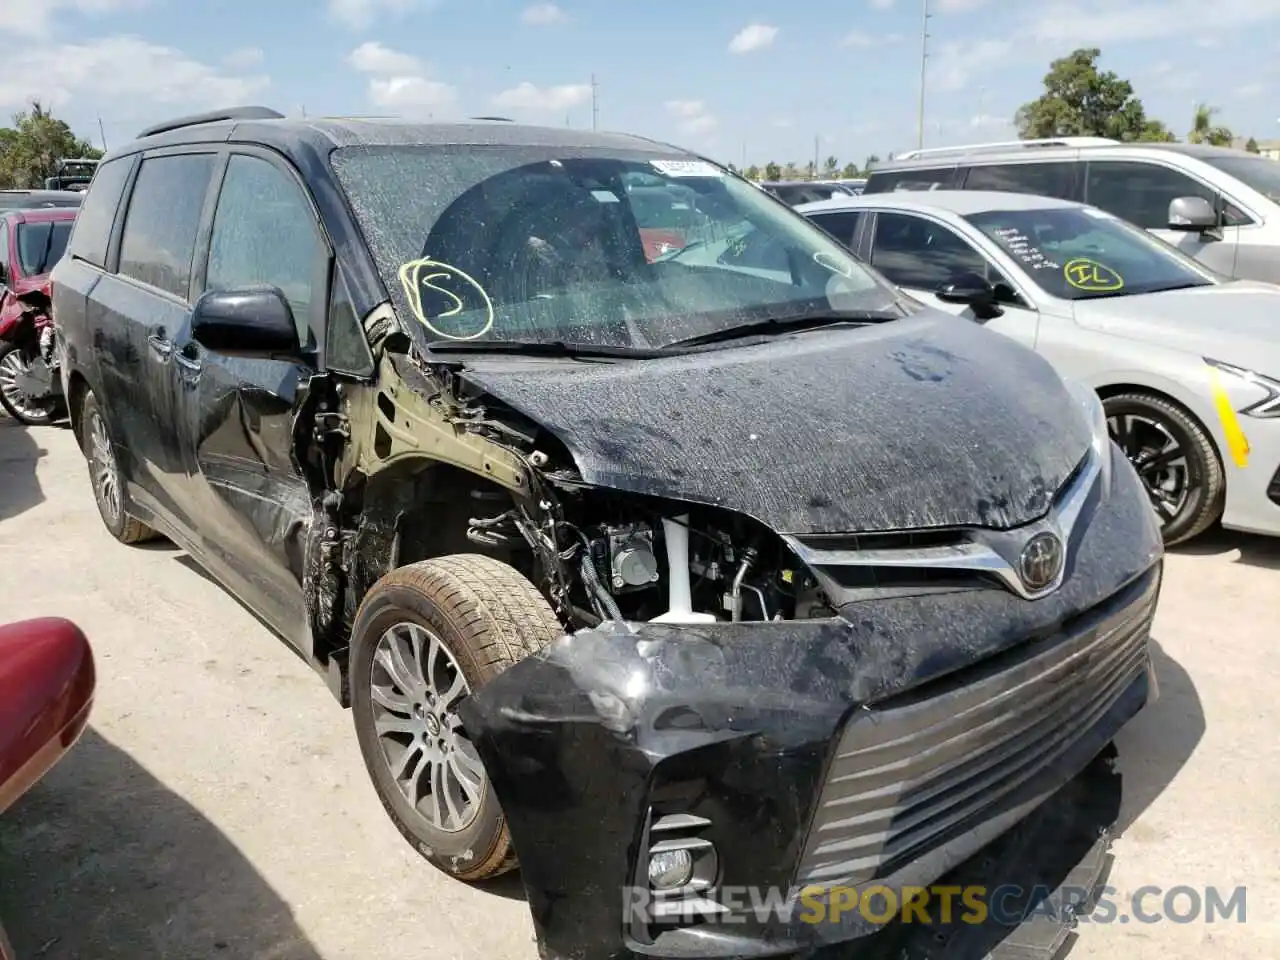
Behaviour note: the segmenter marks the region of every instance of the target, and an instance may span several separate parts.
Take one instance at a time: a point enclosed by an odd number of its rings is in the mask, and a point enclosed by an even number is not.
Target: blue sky
[[[922,4],[919,0],[849,0],[831,5],[654,0],[642,3],[564,0],[556,4],[493,0],[0,0],[0,23],[12,39],[0,66],[0,114],[11,113],[35,95],[96,143],[99,117],[109,145],[121,143],[153,120],[230,103],[265,103],[285,113],[411,115],[444,118],[496,113],[532,122],[590,127],[593,73],[598,81],[599,126],[641,133],[698,148],[725,162],[808,161],[816,152],[853,161],[915,146]],[[1221,107],[1220,119],[1240,135],[1280,140],[1280,0],[930,0],[926,146],[1012,137],[1009,121],[1017,105],[1038,95],[1049,60],[1083,44],[1102,47],[1104,66],[1130,79],[1151,113],[1184,134],[1196,99]]]

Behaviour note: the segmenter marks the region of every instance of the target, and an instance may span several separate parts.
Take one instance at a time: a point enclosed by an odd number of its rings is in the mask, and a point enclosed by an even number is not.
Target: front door
[[[913,213],[880,211],[876,216],[870,263],[892,282],[931,307],[983,324],[1034,349],[1038,333],[1039,313],[1021,301],[1012,285],[996,266],[962,236],[940,221]],[[986,279],[997,291],[1003,315],[985,320],[976,317],[971,307],[943,302],[935,295],[942,287],[965,274],[976,274]]]
[[[234,154],[229,159],[212,222],[203,289],[231,289],[268,284],[280,289],[291,306],[304,350],[300,358],[247,358],[208,350],[184,332],[175,344],[173,359],[178,379],[185,460],[199,494],[201,551],[214,572],[291,643],[309,651],[309,635],[302,586],[306,542],[313,516],[310,493],[293,460],[294,419],[299,395],[316,369],[313,362],[323,325],[330,251],[321,233],[311,203],[295,175],[279,161],[258,155]]]

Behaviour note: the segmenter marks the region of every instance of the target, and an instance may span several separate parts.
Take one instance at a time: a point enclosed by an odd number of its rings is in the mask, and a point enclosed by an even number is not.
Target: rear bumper
[[[1076,547],[1069,578],[1054,595],[1030,603],[998,588],[852,603],[837,620],[725,624],[694,628],[654,623],[580,631],[507,670],[462,705],[463,718],[491,775],[515,842],[542,955],[549,958],[769,956],[867,936],[878,926],[858,911],[846,911],[838,922],[813,922],[798,894],[805,883],[857,888],[926,886],[1014,824],[1087,765],[1151,694],[1146,629],[1160,589],[1159,535],[1131,471],[1118,471],[1112,499],[1101,507]],[[650,852],[662,840],[690,850],[707,883],[682,892],[678,922],[656,922],[646,871]],[[687,910],[691,900],[720,906]]]

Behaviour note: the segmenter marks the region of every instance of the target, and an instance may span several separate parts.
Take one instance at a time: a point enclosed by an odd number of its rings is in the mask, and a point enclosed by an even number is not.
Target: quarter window
[[[1064,199],[1074,199],[1076,192],[1075,164],[1058,162],[1024,162],[1020,163],[982,165],[971,168],[964,182],[965,190],[987,190],[1031,194]]]
[[[142,163],[132,193],[121,240],[119,272],[187,300],[196,238],[214,160],[212,154],[186,154],[146,158]],[[89,190],[91,198],[97,185]]]
[[[1008,282],[983,255],[950,228],[924,218],[900,213],[881,213],[877,216],[872,265],[898,286],[934,292],[963,274],[976,274],[987,279],[994,285]]]
[[[99,267],[104,267],[115,217],[134,159],[130,156],[107,162],[99,166],[82,201],[73,229],[69,249],[71,255]]]
[[[1167,229],[1169,203],[1176,198],[1194,196],[1203,198],[1220,210],[1223,200],[1216,191],[1180,171],[1150,163],[1113,161],[1089,162],[1086,189],[1085,202],[1147,229]],[[1250,222],[1247,215],[1227,204],[1225,224],[1235,226]]]
[[[207,289],[229,289],[266,284],[279,288],[291,306],[301,343],[314,348],[316,342],[311,326],[312,305],[318,292],[323,295],[327,259],[311,207],[298,183],[270,162],[256,157],[240,155],[231,157],[220,194],[211,237],[206,284]]]
[[[811,215],[810,219],[844,245],[852,248],[855,235],[862,216],[862,212],[850,211],[828,213],[819,213]]]

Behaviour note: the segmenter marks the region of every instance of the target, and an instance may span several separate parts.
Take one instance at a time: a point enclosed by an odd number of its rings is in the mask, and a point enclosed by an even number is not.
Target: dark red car
[[[8,413],[26,423],[46,423],[52,418],[57,399],[50,396],[57,386],[49,363],[42,362],[39,341],[40,328],[30,328],[30,318],[24,319],[22,297],[37,292],[49,295],[49,273],[65,251],[78,210],[74,208],[44,208],[11,211],[0,214],[0,401]]]

